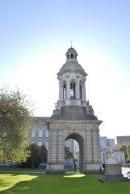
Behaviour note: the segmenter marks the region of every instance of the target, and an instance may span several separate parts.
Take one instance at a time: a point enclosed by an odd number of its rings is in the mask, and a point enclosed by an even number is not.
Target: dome
[[[78,72],[84,75],[84,76],[88,76],[87,75],[82,67],[78,62],[77,58],[78,54],[75,49],[71,47],[71,48],[68,49],[66,53],[66,63],[64,64],[63,65],[60,70],[58,74],[59,75],[61,75],[67,72]]]
[[[75,71],[80,73],[86,76],[87,75],[81,65],[77,62],[73,61],[68,61],[70,62],[66,62],[61,68],[58,74],[62,74],[68,72],[74,72]]]

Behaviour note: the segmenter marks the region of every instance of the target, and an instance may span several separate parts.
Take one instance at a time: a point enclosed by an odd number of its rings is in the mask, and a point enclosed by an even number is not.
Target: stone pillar
[[[82,85],[82,100],[85,101],[86,101],[86,90],[85,79]]]
[[[59,81],[59,101],[63,101],[63,90],[62,83],[63,82]]]
[[[48,154],[48,158],[47,173],[63,173],[64,171],[64,146],[62,134],[62,131],[56,130],[49,130],[49,143]]]
[[[57,157],[58,163],[63,164],[64,164],[64,144],[63,131],[61,130],[57,130],[57,134],[58,132],[57,137]]]
[[[79,88],[79,80],[77,80],[76,83],[76,99],[79,99],[80,97],[79,91],[80,93]]]
[[[99,140],[98,131],[96,132],[91,129],[90,131],[90,128],[87,132],[87,136],[86,138],[87,144],[86,153],[87,151],[86,156],[86,164],[85,171],[88,173],[94,173],[92,172],[98,173],[100,169],[99,156]],[[97,144],[98,142],[98,146]]]
[[[70,99],[70,83],[68,79],[67,82],[67,99]]]
[[[85,167],[84,171],[87,172],[88,172],[89,168],[88,170],[88,165],[92,163],[93,158],[92,153],[93,149],[92,145],[93,147],[92,142],[92,137],[91,130],[87,129],[89,130],[86,130],[85,143]]]
[[[93,159],[94,163],[100,163],[100,142],[99,133],[99,129],[95,129],[94,131],[93,129]]]
[[[86,154],[87,162],[86,160],[87,164],[91,164],[93,159],[93,144],[92,140],[93,142],[92,135],[92,131],[91,130],[87,130],[86,133],[87,134],[86,137],[87,144],[86,147],[87,145],[86,152],[87,152]]]

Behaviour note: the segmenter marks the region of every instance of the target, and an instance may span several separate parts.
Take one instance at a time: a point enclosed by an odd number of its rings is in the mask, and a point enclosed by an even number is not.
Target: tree
[[[128,156],[127,150],[127,146],[126,145],[122,145],[119,149],[120,151],[124,151],[125,158],[125,162],[127,160]]]
[[[130,145],[128,145],[128,160],[130,160]]]
[[[31,144],[29,147],[30,155],[27,159],[25,163],[25,166],[35,168],[33,167],[37,167],[41,162],[41,158],[40,156],[41,152],[40,154],[40,149],[38,145],[36,144]]]
[[[40,147],[41,157],[43,163],[47,163],[47,157],[48,153],[45,145],[43,145]]]
[[[69,147],[65,146],[65,158],[68,159],[73,159],[74,157],[73,152],[71,152]]]
[[[46,147],[45,145],[39,146],[36,144],[32,144],[29,146],[30,156],[26,159],[28,160],[24,163],[22,163],[22,166],[30,167],[33,168],[39,166],[40,163],[46,163],[47,161],[47,152]]]
[[[24,95],[23,95],[18,91],[15,92],[2,89],[0,91],[0,161],[3,162],[16,162],[25,161],[27,157],[29,152],[27,151],[28,143],[28,131],[30,128],[31,122],[31,118],[30,116],[31,112],[28,107],[28,104],[26,100]]]

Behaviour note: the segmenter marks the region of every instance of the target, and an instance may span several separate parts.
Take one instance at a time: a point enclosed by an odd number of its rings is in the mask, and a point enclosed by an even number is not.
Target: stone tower
[[[79,154],[80,157],[79,162],[80,170],[84,172],[99,172],[100,167],[100,163],[99,156],[100,158],[99,147],[99,126],[101,123],[95,115],[92,107],[86,99],[86,90],[85,85],[87,74],[82,67],[78,62],[77,57],[78,55],[75,49],[71,47],[68,50],[66,54],[66,62],[61,68],[57,75],[58,75],[59,85],[59,99],[57,102],[56,107],[51,117],[48,121],[49,139],[48,158],[48,162],[47,171],[51,173],[60,172],[64,172],[64,151],[65,141],[71,138],[76,140],[79,144],[80,153]]]

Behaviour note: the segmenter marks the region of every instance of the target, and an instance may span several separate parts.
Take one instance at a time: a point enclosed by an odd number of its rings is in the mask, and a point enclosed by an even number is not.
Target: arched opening
[[[76,99],[76,85],[74,81],[71,81],[70,86],[70,99]]]
[[[79,171],[83,171],[84,160],[84,156],[83,152],[84,152],[83,148],[84,148],[83,144],[83,139],[79,134],[73,133],[74,134],[70,134],[65,140],[65,158],[64,167],[72,171],[72,170],[75,171],[75,163],[76,165],[76,170]]]
[[[65,80],[63,83],[63,99],[64,101],[67,97],[67,85]]]

